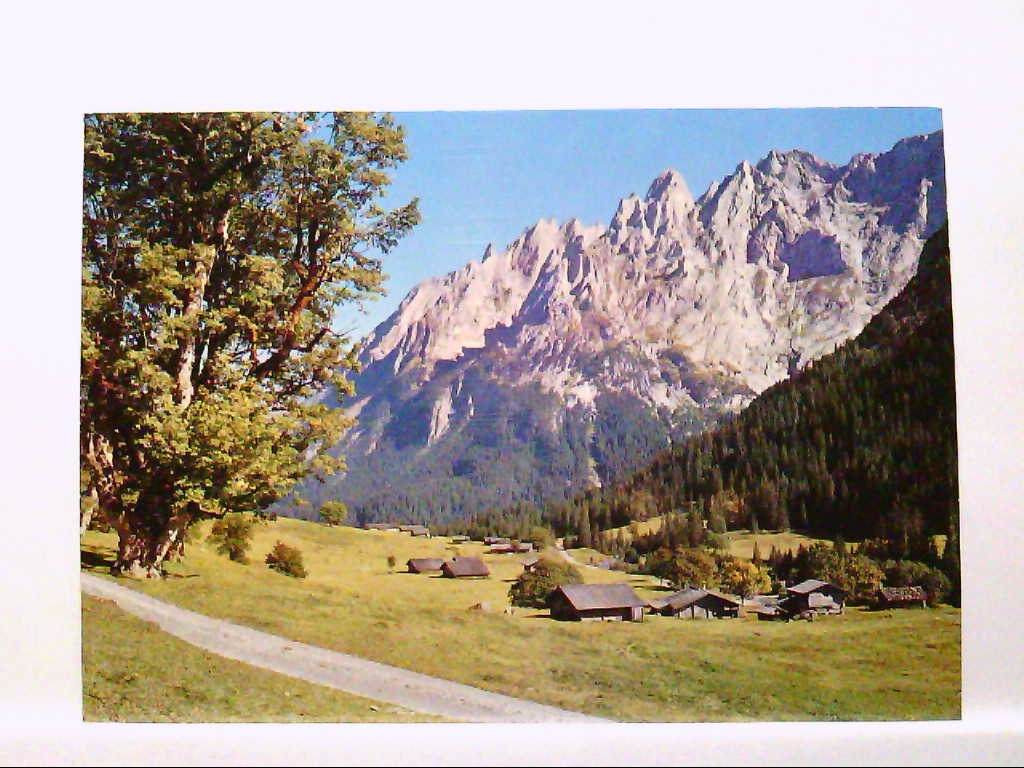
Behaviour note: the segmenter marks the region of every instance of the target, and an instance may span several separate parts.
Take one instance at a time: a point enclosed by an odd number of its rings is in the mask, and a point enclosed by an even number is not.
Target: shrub
[[[548,597],[558,586],[582,582],[582,577],[578,569],[566,562],[542,559],[533,567],[532,571],[525,571],[511,586],[509,592],[510,603],[516,606],[542,608],[546,607]]]
[[[282,542],[278,541],[265,560],[266,564],[272,569],[296,578],[305,578],[308,574],[303,564],[301,551]]]
[[[319,511],[320,519],[328,526],[341,525],[347,517],[349,511],[347,505],[339,501],[326,501],[321,504]]]
[[[214,522],[208,540],[216,544],[218,553],[226,555],[233,561],[241,563],[247,563],[248,559],[246,554],[250,547],[253,533],[253,522],[241,513],[228,514]]]

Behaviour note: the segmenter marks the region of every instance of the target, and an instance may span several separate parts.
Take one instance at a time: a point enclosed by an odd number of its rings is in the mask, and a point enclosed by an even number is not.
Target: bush
[[[233,513],[228,514],[214,522],[208,540],[216,544],[218,553],[226,555],[234,562],[248,563],[247,552],[252,544],[253,526],[252,521],[242,514]]]
[[[270,568],[290,576],[298,578],[304,578],[308,575],[303,564],[301,551],[282,542],[278,541],[271,552],[267,554],[265,561]]]
[[[347,505],[339,501],[326,501],[321,504],[319,511],[319,515],[322,522],[328,526],[340,525],[346,520],[349,511]]]
[[[511,586],[509,592],[510,603],[515,606],[541,608],[547,607],[547,598],[557,587],[567,584],[582,583],[582,577],[578,569],[566,562],[543,559],[538,561],[531,571],[525,571]]]

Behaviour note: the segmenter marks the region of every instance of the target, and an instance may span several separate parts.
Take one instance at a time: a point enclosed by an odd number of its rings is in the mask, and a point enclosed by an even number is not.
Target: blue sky
[[[412,287],[424,279],[452,271],[480,257],[490,241],[500,250],[539,218],[580,219],[586,224],[609,221],[619,200],[631,193],[644,194],[652,179],[668,167],[680,171],[696,198],[713,182],[731,173],[743,159],[754,163],[772,150],[804,149],[832,163],[843,164],[858,152],[883,152],[904,136],[932,132],[942,127],[939,109],[862,108],[854,109],[539,111],[394,113],[397,122],[405,126],[410,159],[396,169],[385,204],[394,207],[419,196],[422,223],[384,258],[388,295],[366,304],[366,315],[344,307],[335,325],[360,338],[389,316]]]

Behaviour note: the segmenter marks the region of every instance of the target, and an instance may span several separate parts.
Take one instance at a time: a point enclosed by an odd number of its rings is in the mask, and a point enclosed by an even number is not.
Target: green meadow
[[[190,645],[119,609],[111,601],[82,596],[83,640],[83,713],[86,721],[159,722],[399,722],[441,721],[399,707],[374,701],[226,659]]]
[[[249,564],[232,563],[204,540],[208,524],[200,526],[182,561],[168,563],[169,577],[122,583],[182,607],[298,640],[505,694],[622,721],[910,720],[960,717],[960,610],[947,608],[873,612],[856,608],[811,622],[758,622],[753,615],[735,620],[690,621],[648,615],[643,623],[551,621],[546,612],[520,608],[508,612],[508,587],[522,570],[519,556],[486,554],[481,544],[452,546],[446,538],[414,538],[404,533],[340,529],[284,518],[257,527]],[[134,719],[133,712],[167,712],[160,720],[204,717],[204,710],[189,710],[174,691],[176,675],[167,675],[163,695],[148,704],[126,704],[124,712],[113,693],[122,684],[103,673],[119,641],[117,631],[105,632],[102,621],[84,618],[85,680],[102,681],[110,703],[101,708],[90,703],[86,686],[86,710],[101,719]],[[273,709],[266,700],[250,696],[248,684],[217,683],[219,692],[205,712],[225,711],[210,719],[288,720],[297,718],[294,709]],[[491,577],[461,581],[403,572],[408,558],[479,554],[491,570]],[[162,642],[180,643],[144,625],[132,631],[139,645],[154,648],[154,653],[125,657],[120,665],[127,677],[161,679]],[[315,711],[305,699],[302,719],[410,719],[406,714],[371,709],[355,696]],[[277,540],[301,549],[309,577],[299,580],[272,571],[262,562]],[[83,566],[100,575],[108,573],[117,538],[91,531],[83,537]],[[593,568],[581,568],[586,581],[626,581],[644,598],[664,594],[655,579]],[[262,680],[268,674],[196,651],[216,673]],[[279,708],[274,692],[286,683],[261,684]]]

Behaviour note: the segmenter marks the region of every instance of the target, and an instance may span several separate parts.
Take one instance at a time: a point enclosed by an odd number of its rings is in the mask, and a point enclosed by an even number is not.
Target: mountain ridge
[[[355,380],[357,396],[345,403],[358,422],[337,450],[349,457],[350,472],[327,490],[366,512],[382,497],[372,457],[384,449],[395,460],[415,464],[408,479],[443,478],[445,467],[427,455],[453,434],[466,450],[479,446],[478,426],[517,419],[532,423],[519,432],[520,443],[533,444],[542,430],[557,435],[572,420],[585,437],[563,441],[576,454],[562,494],[609,480],[673,439],[744,407],[755,395],[856,335],[915,272],[922,243],[946,218],[942,131],[900,140],[888,152],[856,154],[846,165],[836,166],[802,150],[772,151],[754,165],[745,160],[695,200],[680,172],[667,168],[652,181],[644,197],[633,194],[620,201],[607,225],[540,219],[500,251],[489,244],[481,259],[413,287],[395,312],[369,335],[360,356],[364,370]],[[593,450],[594,429],[623,445],[638,438],[606,422],[620,417],[607,408],[630,411],[650,434],[631,459],[627,449],[610,465]],[[525,392],[551,395],[555,400],[530,416]],[[509,500],[543,501],[544,492],[510,490]],[[440,502],[456,515],[466,511],[450,499]],[[456,458],[448,469],[449,479],[459,478]],[[537,452],[512,440],[505,448]],[[535,473],[545,467],[534,455]]]

